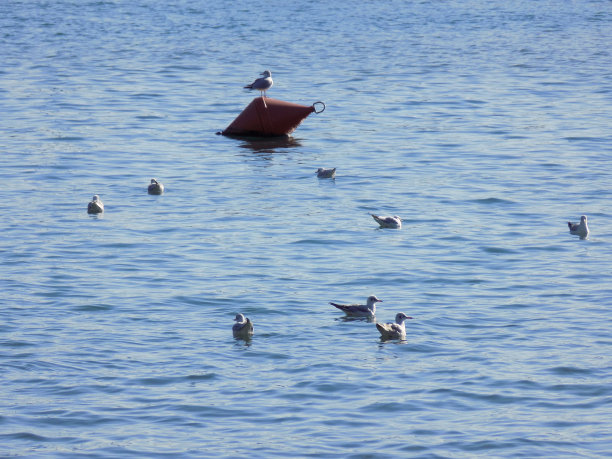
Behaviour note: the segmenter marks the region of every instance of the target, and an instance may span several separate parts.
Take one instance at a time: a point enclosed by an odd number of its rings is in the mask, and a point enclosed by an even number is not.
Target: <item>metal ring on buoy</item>
[[[325,104],[321,101],[318,101],[312,104],[313,109],[316,114],[322,113],[325,109],[326,108]],[[315,106],[318,104],[321,104],[322,106],[322,110],[321,108],[318,112]]]

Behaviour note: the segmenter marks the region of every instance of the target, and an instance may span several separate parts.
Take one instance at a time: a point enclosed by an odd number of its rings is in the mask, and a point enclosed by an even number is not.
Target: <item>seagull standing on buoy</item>
[[[579,223],[571,222],[568,221],[569,230],[571,234],[579,235],[583,239],[587,237],[589,233],[589,229],[587,223],[587,215],[582,215]]]
[[[385,323],[387,324],[376,323],[376,326],[379,331],[381,335],[381,339],[385,340],[390,339],[397,339],[404,340],[406,337],[406,333],[404,321],[407,319],[412,319],[412,317],[407,316],[405,313],[401,312],[396,314],[395,323]]]
[[[271,76],[271,72],[269,70],[265,70],[261,75],[264,77],[257,79],[250,84],[244,87],[244,88],[252,90],[259,90],[262,97],[266,97],[266,91],[273,86],[273,81]]]

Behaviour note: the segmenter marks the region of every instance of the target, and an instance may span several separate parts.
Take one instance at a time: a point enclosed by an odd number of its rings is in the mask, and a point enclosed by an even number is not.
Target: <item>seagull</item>
[[[586,238],[589,232],[589,229],[587,225],[587,215],[581,215],[580,223],[570,222],[568,220],[568,227],[571,234],[579,235],[582,239]]]
[[[153,180],[152,178],[150,184],[148,187],[148,194],[157,195],[161,195],[164,191],[164,185],[156,180],[154,177]]]
[[[407,319],[412,319],[412,317],[407,316],[405,313],[401,312],[395,315],[395,323],[385,323],[387,324],[376,323],[377,328],[381,334],[381,339],[385,340],[390,339],[397,339],[404,340],[406,337],[406,333],[404,321]]]
[[[336,170],[336,168],[318,168],[316,172],[318,178],[335,178]]]
[[[375,316],[377,302],[383,302],[379,299],[373,295],[367,298],[367,305],[355,304],[345,305],[339,304],[332,302],[328,303],[343,311],[348,315],[352,316],[371,317]]]
[[[398,216],[378,216],[374,214],[370,214],[373,218],[379,224],[381,228],[388,228],[401,229],[401,218]]]
[[[246,339],[250,338],[253,334],[253,330],[254,328],[252,322],[242,314],[238,313],[234,319],[235,323],[232,328],[234,338]]]
[[[98,195],[94,195],[91,202],[88,203],[87,213],[91,214],[95,214],[104,212],[104,205],[102,201],[100,199]]]
[[[250,84],[243,87],[245,88],[253,90],[253,89],[258,90],[265,98],[266,94],[266,91],[273,86],[273,81],[271,76],[271,72],[269,70],[265,70],[261,75],[264,77],[257,79]]]

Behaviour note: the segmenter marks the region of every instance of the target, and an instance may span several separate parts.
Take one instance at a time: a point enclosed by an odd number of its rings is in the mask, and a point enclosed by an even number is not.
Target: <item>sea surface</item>
[[[539,0],[305,1],[1,0],[0,11],[0,457],[89,458],[302,458],[612,458],[612,4],[609,0]],[[242,89],[269,68],[275,81],[267,96],[306,105],[323,100],[326,111],[309,116],[290,138],[258,140],[216,136],[259,94]],[[410,316],[406,341],[382,341],[372,321],[347,319],[328,302],[361,303],[372,293],[382,299],[375,319],[389,323],[400,310]],[[230,329],[238,312],[252,319],[256,332],[250,341],[234,340]],[[380,229],[368,213],[402,216],[401,230]],[[591,234],[585,239],[568,233],[567,220],[576,221],[587,214]],[[107,206],[103,215],[88,215],[85,207],[95,193]],[[150,196],[145,189],[153,176],[167,187],[162,196]],[[336,180],[316,178],[317,167],[337,167]]]

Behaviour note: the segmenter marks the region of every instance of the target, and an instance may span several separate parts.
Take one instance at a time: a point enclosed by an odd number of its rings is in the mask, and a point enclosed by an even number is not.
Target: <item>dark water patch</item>
[[[422,411],[425,408],[420,404],[403,401],[399,401],[395,402],[378,402],[366,405],[361,408],[361,411],[368,413],[391,413],[414,412]]]
[[[553,162],[542,162],[544,163],[540,163],[539,166],[544,168],[559,169],[564,169],[567,167],[564,165],[559,163]]]
[[[489,103],[490,102],[484,101],[486,100],[472,99],[467,99],[463,101],[468,104],[477,105],[485,105]]]
[[[43,436],[28,432],[15,432],[17,433],[4,434],[0,434],[0,439],[3,439],[7,441],[13,440],[30,441],[39,443],[43,443],[53,441],[61,441],[64,439],[55,439]]]
[[[43,140],[51,141],[64,142],[76,142],[86,140],[86,138],[77,136],[60,136],[56,137],[52,137]]]
[[[235,408],[226,408],[219,406],[214,406],[186,404],[179,404],[170,406],[171,409],[180,413],[195,414],[205,419],[222,418],[228,418],[244,416],[248,416],[256,419],[266,415],[266,414],[249,408],[248,406],[238,406]]]
[[[519,309],[524,309],[533,308],[534,306],[533,304],[523,303],[512,303],[508,304],[502,304],[494,306],[495,309],[509,309],[511,310],[516,309],[521,310]]]
[[[549,410],[553,412],[557,411],[562,412],[566,410],[576,410],[580,411],[591,410],[596,410],[600,409],[604,406],[610,404],[600,400],[596,400],[588,402],[584,401],[576,402],[570,402],[562,400],[554,402],[550,401],[544,401],[540,400],[531,404],[532,407]]]
[[[153,93],[135,93],[130,95],[131,98],[138,99],[154,99],[158,98],[163,97],[163,94]]]
[[[89,304],[87,305],[82,305],[74,307],[73,308],[74,311],[85,312],[99,312],[110,311],[116,308],[115,307],[114,305],[106,304]]]
[[[429,392],[436,395],[442,394],[446,396],[475,401],[484,402],[495,405],[519,404],[534,399],[531,397],[506,395],[491,393],[484,393],[484,391],[478,393],[463,391],[455,389],[435,389]]]
[[[459,235],[453,235],[451,236],[445,236],[438,238],[441,240],[445,241],[462,242],[466,242],[471,240],[467,237]]]
[[[151,120],[164,119],[164,116],[158,115],[140,115],[136,116],[137,119],[146,120]]]
[[[466,146],[462,144],[452,143],[436,143],[435,146],[442,149],[452,149],[450,150],[459,149]]]
[[[488,283],[491,281],[484,279],[470,277],[466,278],[453,278],[438,276],[434,278],[422,279],[419,281],[426,284],[455,285],[466,284],[475,285]]]
[[[17,340],[8,340],[6,341],[0,341],[0,346],[4,347],[13,348],[20,348],[27,347],[36,346],[36,344],[30,342]]]
[[[322,423],[329,426],[342,426],[352,428],[356,428],[358,429],[362,427],[367,427],[369,423],[366,421],[360,420],[356,418],[346,419],[339,418],[335,419],[324,420]]]
[[[498,254],[514,254],[519,253],[515,250],[501,247],[484,247],[480,250],[482,250],[487,253]]]
[[[522,251],[535,252],[560,252],[568,250],[564,247],[560,246],[525,246],[521,248]]]
[[[611,388],[604,384],[558,384],[549,387],[548,389],[553,392],[564,393],[575,395],[579,397],[604,397],[610,395],[612,392]],[[612,399],[604,401],[600,399],[600,403],[607,404],[612,404]],[[576,376],[575,372],[572,376]]]
[[[93,414],[92,412],[86,411],[66,411],[61,413],[38,415],[36,423],[37,425],[60,426],[67,427],[88,426],[96,426],[114,424],[118,423],[122,425],[125,421],[115,416],[111,417]]]
[[[594,370],[575,367],[560,366],[562,367],[555,367],[549,370],[553,374],[564,376],[583,375],[592,375]]]
[[[216,373],[207,373],[207,374],[183,376],[165,376],[141,378],[136,379],[130,382],[130,385],[137,384],[147,386],[159,386],[174,385],[178,383],[191,383],[199,381],[210,381],[219,377]]]
[[[517,204],[513,201],[500,198],[483,198],[481,199],[469,200],[465,202],[470,202],[478,204],[491,205],[499,204],[508,205],[512,205]]]
[[[604,138],[599,137],[577,136],[570,136],[568,137],[564,137],[564,140],[566,140],[569,142],[580,142],[584,141],[589,142],[602,142],[607,140]]]
[[[325,246],[332,245],[336,246],[337,245],[353,245],[356,243],[353,241],[337,239],[302,239],[300,240],[293,241],[289,244],[304,245]]]

